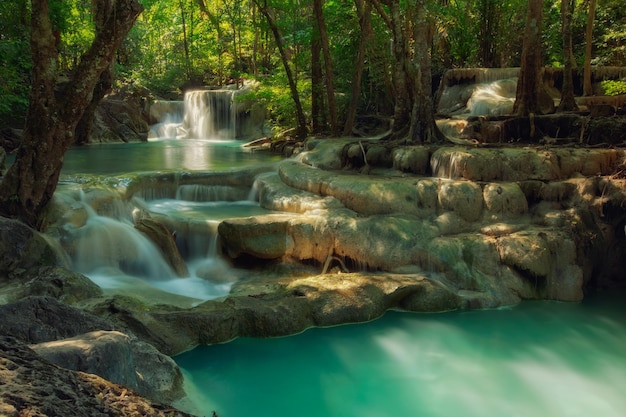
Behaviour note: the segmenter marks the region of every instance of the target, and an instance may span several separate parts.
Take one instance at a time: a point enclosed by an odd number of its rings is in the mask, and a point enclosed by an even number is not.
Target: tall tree
[[[579,110],[575,99],[572,70],[573,53],[572,46],[572,17],[575,5],[575,0],[561,0],[562,37],[564,66],[563,73],[563,83],[561,91],[561,100],[558,107],[558,111],[568,111]]]
[[[407,134],[410,126],[410,117],[412,107],[410,93],[412,90],[410,86],[411,79],[407,75],[407,70],[409,63],[408,41],[406,37],[404,14],[401,9],[400,0],[370,0],[389,29],[392,34],[392,47],[394,60],[393,67],[393,82],[394,110],[392,132],[392,137],[400,137]],[[383,8],[381,2],[388,7],[389,13]]]
[[[414,50],[411,75],[415,80],[414,84],[413,103],[409,135],[409,139],[413,142],[425,142],[429,143],[438,140],[441,135],[435,123],[432,93],[431,60],[430,46],[433,38],[433,24],[425,6],[425,0],[416,0],[414,5],[413,36]]]
[[[498,10],[500,2],[496,0],[480,0],[478,5],[479,25],[479,56],[481,65],[485,67],[497,67],[496,45],[496,41],[498,26]]]
[[[324,67],[328,109],[331,130],[331,134],[334,136],[338,134],[338,120],[334,86],[334,77],[329,42],[323,12],[323,0],[313,0],[313,8],[314,12],[324,59]]]
[[[307,129],[306,116],[305,116],[298,92],[295,78],[290,66],[289,59],[283,45],[282,37],[278,27],[273,17],[273,13],[268,6],[267,0],[253,0],[259,9],[259,10],[265,17],[274,37],[275,42],[280,54],[281,60],[287,76],[291,94],[295,106],[297,122],[296,133],[296,137],[300,139],[304,139],[307,133]]]
[[[589,0],[588,20],[585,37],[585,49],[584,70],[583,93],[586,96],[593,95],[591,76],[591,58],[592,52],[593,30],[596,7],[596,0]]]
[[[371,17],[371,4],[362,0],[354,0],[359,19],[360,33],[354,72],[352,77],[350,102],[346,114],[346,118],[343,131],[344,136],[350,135],[353,129],[357,110],[359,97],[361,90],[362,77],[365,63],[366,47],[367,41],[372,34]]]
[[[48,0],[31,0],[31,29],[30,40],[33,65],[31,93],[22,144],[19,149],[15,161],[0,184],[0,215],[17,218],[36,228],[42,228],[42,215],[56,188],[63,163],[63,155],[75,141],[75,128],[89,102],[101,74],[110,64],[121,43],[143,9],[137,0],[111,0],[105,3],[110,13],[101,28],[96,33],[90,48],[82,56],[80,62],[59,94],[55,95],[55,88],[58,78],[58,48],[51,21]]]
[[[541,75],[542,57],[541,38],[541,34],[543,11],[543,0],[529,0],[523,44],[521,66],[520,73],[517,85],[516,98],[513,111],[516,115],[526,116],[530,114],[540,113]]]
[[[312,133],[318,135],[324,132],[326,125],[326,119],[324,109],[324,99],[323,94],[324,90],[323,83],[322,54],[322,48],[320,34],[317,25],[313,26],[311,41],[311,113]]]

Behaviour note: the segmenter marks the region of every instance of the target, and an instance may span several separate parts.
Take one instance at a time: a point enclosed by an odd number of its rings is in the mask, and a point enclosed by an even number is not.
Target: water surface
[[[241,147],[242,141],[214,140],[159,139],[146,142],[103,144],[73,147],[67,152],[64,159],[63,174],[91,174],[112,176],[132,172],[167,170],[204,170],[221,171],[250,166],[265,162],[279,161],[281,157],[277,155],[269,155],[263,152],[253,152]]]
[[[398,417],[408,416],[519,417],[622,417],[626,408],[626,324],[625,293],[615,296],[594,296],[582,303],[526,302],[514,308],[486,311],[464,311],[441,314],[417,314],[390,312],[380,319],[369,323],[322,329],[311,329],[299,335],[276,339],[256,339],[242,338],[226,344],[200,347],[175,358],[184,371],[188,392],[198,415],[210,415],[213,410],[221,417],[273,416]]]

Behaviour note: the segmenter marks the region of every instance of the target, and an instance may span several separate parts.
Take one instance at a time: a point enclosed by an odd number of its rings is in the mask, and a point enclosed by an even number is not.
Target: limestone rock
[[[489,183],[484,186],[483,194],[485,206],[485,210],[494,218],[516,218],[528,213],[528,204],[526,197],[517,183]]]
[[[439,189],[438,196],[439,205],[442,210],[452,211],[456,213],[465,220],[470,222],[478,220],[482,216],[483,202],[482,188],[477,184],[472,182],[450,181],[443,181]]]
[[[229,256],[235,258],[242,254],[249,254],[262,259],[273,259],[280,258],[290,251],[293,246],[293,241],[287,234],[287,222],[291,216],[279,215],[275,215],[259,216],[247,218],[226,220],[220,223],[218,230],[222,240],[223,247],[227,248]]]
[[[393,163],[393,167],[398,170],[405,172],[410,172],[414,174],[421,175],[426,174],[429,168],[430,160],[430,150],[425,147],[412,146],[410,147],[404,147],[396,148],[392,151]]]
[[[190,275],[185,262],[179,251],[173,236],[166,226],[152,219],[144,218],[135,223],[135,228],[145,234],[151,241],[157,245],[164,257],[168,263],[179,277],[186,277]]]

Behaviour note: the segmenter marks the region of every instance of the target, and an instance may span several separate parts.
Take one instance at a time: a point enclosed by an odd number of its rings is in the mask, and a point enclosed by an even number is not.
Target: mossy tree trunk
[[[31,93],[22,144],[19,149],[15,161],[0,184],[0,214],[9,217],[18,218],[33,227],[40,229],[44,226],[42,215],[56,189],[65,153],[75,142],[75,129],[85,110],[91,101],[94,89],[101,75],[109,65],[121,43],[143,9],[137,0],[112,0],[104,4],[112,11],[100,29],[96,31],[95,38],[90,48],[82,56],[79,64],[61,91],[55,95],[55,88],[58,76],[58,51],[51,21],[48,0],[32,0],[31,29],[30,40],[33,64]]]

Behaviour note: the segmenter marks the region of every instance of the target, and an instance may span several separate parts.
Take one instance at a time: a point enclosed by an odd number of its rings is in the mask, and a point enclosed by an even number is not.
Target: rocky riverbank
[[[60,347],[59,339],[77,346],[111,346],[133,360],[119,371],[119,382],[149,397],[171,402],[181,396],[179,373],[159,354],[173,355],[203,344],[222,342],[241,336],[266,337],[294,334],[312,326],[326,326],[371,320],[391,309],[433,312],[464,308],[489,308],[515,304],[526,299],[581,300],[589,288],[624,285],[626,180],[621,177],[626,155],[620,148],[549,147],[401,146],[374,140],[336,139],[310,139],[297,157],[284,161],[278,166],[232,174],[186,173],[182,175],[144,174],[120,180],[107,193],[85,186],[85,193],[101,199],[101,210],[111,209],[111,200],[130,201],[150,188],[173,189],[181,184],[224,183],[230,187],[249,187],[256,181],[260,205],[276,213],[222,221],[217,228],[222,256],[248,273],[234,284],[228,296],[196,305],[173,302],[130,291],[103,291],[83,276],[67,271],[49,236],[62,240],[64,224],[79,227],[85,217],[68,202],[57,200],[50,214],[48,236],[39,234],[7,218],[0,221],[0,298],[6,311],[14,311],[16,320],[5,321],[1,334],[15,338],[7,342],[33,363],[48,363],[40,355]],[[186,222],[144,210],[140,217],[161,224],[174,234],[206,233],[206,223]],[[69,357],[90,357],[85,350],[78,353],[47,353],[47,358]],[[60,312],[54,322],[41,322],[52,306]],[[2,370],[10,371],[15,358],[4,356]],[[102,373],[81,360],[82,368],[76,371]],[[16,408],[8,393],[1,401]],[[163,372],[147,377],[146,368]],[[142,388],[141,381],[153,381],[153,385]]]

